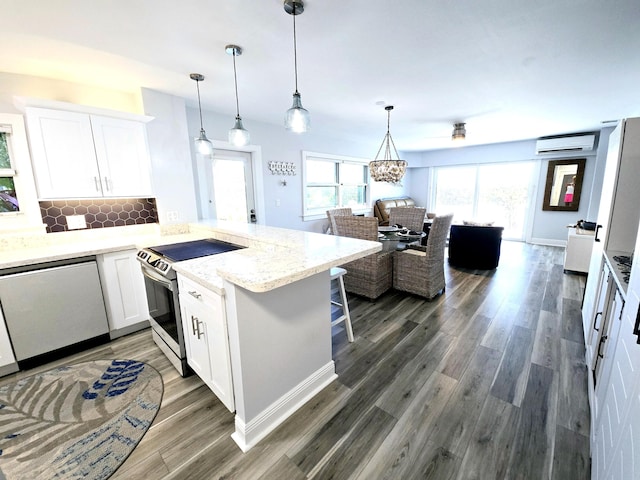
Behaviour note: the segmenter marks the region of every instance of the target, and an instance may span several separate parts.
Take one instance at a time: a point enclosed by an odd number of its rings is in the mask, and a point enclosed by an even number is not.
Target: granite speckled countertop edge
[[[220,294],[224,294],[223,279],[253,292],[265,292],[310,276],[375,252],[382,248],[379,243],[261,225],[245,224],[211,221],[188,224],[188,232],[166,234],[145,230],[138,234],[95,239],[88,238],[24,248],[17,244],[15,248],[0,250],[0,270],[19,266],[45,264],[52,261],[91,256],[163,244],[176,243],[206,238],[213,238],[239,244],[249,248],[218,255],[174,263],[174,270],[192,280]]]

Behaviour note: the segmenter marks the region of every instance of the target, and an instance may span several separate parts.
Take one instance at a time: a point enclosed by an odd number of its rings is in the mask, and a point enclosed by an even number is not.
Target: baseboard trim
[[[142,330],[146,328],[149,328],[150,324],[148,320],[144,320],[144,321],[124,327],[119,329],[111,330],[109,333],[111,340]]]
[[[250,421],[246,423],[236,415],[235,420],[235,431],[231,436],[242,451],[246,452],[289,417],[304,404],[337,378],[333,359],[273,403],[266,409]]]
[[[13,362],[9,364],[1,367],[0,368],[0,377],[8,375],[14,373],[18,372],[20,370],[17,362]]]
[[[534,244],[536,245],[551,246],[566,247],[567,241],[565,240],[550,239],[540,238],[531,238],[528,243]]]

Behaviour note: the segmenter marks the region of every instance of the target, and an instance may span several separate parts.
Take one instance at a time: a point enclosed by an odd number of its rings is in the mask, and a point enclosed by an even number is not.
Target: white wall
[[[192,164],[189,138],[187,132],[187,122],[184,99],[148,89],[143,88],[141,92],[145,113],[155,118],[147,124],[147,132],[152,168],[151,172],[153,188],[157,200],[158,216],[162,224],[194,222],[198,219],[194,183],[194,175]]]
[[[139,94],[116,91],[69,82],[15,74],[0,72],[0,113],[21,113],[14,103],[14,96],[23,96],[71,103],[132,113],[143,113],[142,106]]]
[[[373,139],[369,142],[358,142],[354,140],[322,136],[313,132],[313,123],[310,131],[304,134],[295,134],[287,131],[284,126],[262,123],[243,118],[244,127],[251,133],[251,144],[261,146],[262,155],[265,216],[264,223],[271,226],[318,232],[323,232],[326,227],[326,219],[307,221],[303,221],[302,151],[308,151],[368,159],[372,159],[380,139]],[[209,111],[203,111],[203,125],[209,140],[227,141],[228,130],[233,126],[234,116],[224,115]],[[405,187],[373,182],[371,186],[370,199],[372,203],[378,198],[399,196],[404,195]],[[297,176],[284,176],[272,175],[266,165],[271,161],[292,162],[296,164]],[[187,107],[188,137],[193,138],[198,136],[200,128],[198,109]],[[192,160],[196,177],[195,183],[199,185],[202,168],[191,146]],[[279,184],[283,178],[287,181],[286,187]]]
[[[590,206],[599,201],[602,170],[600,166],[606,158],[606,144],[610,130],[606,129],[597,152],[583,152],[536,156],[535,151],[535,140],[530,140],[489,145],[461,147],[451,149],[409,153],[403,154],[411,166],[409,188],[407,194],[415,198],[418,203],[428,207],[429,194],[428,187],[432,167],[531,160],[539,163],[540,169],[535,188],[535,198],[533,202],[533,222],[528,237],[533,243],[550,244],[562,244],[566,239],[566,225],[574,223],[578,220],[591,218]],[[543,211],[542,209],[548,161],[561,158],[587,158],[579,210],[571,212]]]

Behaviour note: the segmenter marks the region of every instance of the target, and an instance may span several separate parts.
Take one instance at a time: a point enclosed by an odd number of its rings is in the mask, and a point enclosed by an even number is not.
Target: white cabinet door
[[[91,122],[102,187],[103,196],[152,196],[149,168],[150,164],[145,125],[136,121],[91,115]]]
[[[637,343],[637,337],[633,334],[633,330],[638,309],[638,302],[636,298],[629,302],[630,312],[625,311],[620,322],[619,337],[611,360],[612,366],[609,379],[601,384],[604,391],[596,390],[596,395],[603,398],[600,416],[594,426],[597,439],[592,444],[594,463],[594,478],[602,479],[607,478],[637,478],[638,472],[630,476],[605,475],[606,471],[615,472],[633,472],[632,466],[638,457],[638,443],[629,445],[627,440],[640,437],[640,425],[638,414],[640,403],[640,347]]]
[[[209,348],[207,326],[206,318],[209,314],[208,310],[204,304],[189,301],[181,296],[181,311],[183,319],[184,338],[185,338],[187,354],[187,361],[189,365],[200,378],[208,384],[212,378],[211,363],[211,356]]]
[[[144,328],[148,325],[149,313],[146,298],[144,280],[139,263],[136,259],[136,251],[132,249],[124,251],[109,253],[98,256],[98,265],[102,283],[103,292],[106,304],[111,339]]]
[[[583,325],[585,333],[585,353],[587,366],[590,371],[595,368],[597,356],[597,349],[601,336],[605,318],[609,304],[609,300],[612,290],[614,281],[611,273],[606,263],[603,262],[599,275],[593,275],[597,280],[599,287],[595,300],[596,306],[592,318]]]
[[[101,196],[100,174],[97,166],[90,119],[88,115],[79,113],[37,108],[26,108],[26,119],[38,194],[40,198],[68,198]]]
[[[57,110],[30,107],[25,110],[38,194],[40,198],[126,197],[147,197],[152,195],[150,176],[150,163],[145,124],[139,121]]]
[[[231,372],[230,352],[225,308],[223,297],[179,275],[178,284],[184,335],[187,349],[187,362],[198,376],[203,380],[229,410],[233,412],[235,408],[235,400]]]
[[[3,374],[7,374],[17,370],[17,366],[16,361],[11,344],[1,308],[0,309],[0,371]],[[3,372],[1,368],[14,364],[15,364],[16,368]]]

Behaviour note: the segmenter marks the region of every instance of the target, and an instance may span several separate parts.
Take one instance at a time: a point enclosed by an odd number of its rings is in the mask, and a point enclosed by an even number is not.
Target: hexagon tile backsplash
[[[39,202],[42,218],[46,226],[47,233],[62,232],[82,228],[91,229],[151,223],[158,223],[158,218],[155,198],[110,199],[106,198],[99,199],[63,200],[48,200]],[[82,226],[86,222],[86,227]]]

